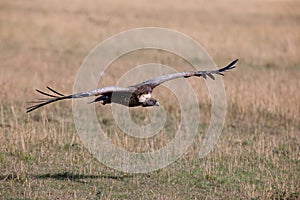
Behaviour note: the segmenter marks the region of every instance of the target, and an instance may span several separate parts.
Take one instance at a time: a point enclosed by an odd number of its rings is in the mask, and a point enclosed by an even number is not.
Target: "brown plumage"
[[[167,81],[179,78],[188,78],[192,76],[200,77],[201,76],[204,78],[208,77],[214,80],[214,74],[223,75],[222,71],[223,72],[233,69],[238,59],[236,59],[229,64],[225,67],[217,70],[205,71],[198,71],[182,72],[160,76],[146,81],[138,84],[126,87],[110,86],[88,91],[75,94],[68,95],[64,95],[56,91],[49,87],[47,89],[55,94],[51,94],[38,90],[35,91],[51,98],[45,98],[39,99],[35,101],[29,102],[36,104],[27,108],[26,113],[30,112],[38,108],[48,104],[54,102],[66,99],[82,98],[87,97],[96,96],[100,96],[90,103],[101,101],[103,105],[112,103],[116,103],[131,107],[141,106],[143,107],[154,106],[158,106],[159,104],[157,100],[151,97],[151,94],[154,88],[163,83]]]

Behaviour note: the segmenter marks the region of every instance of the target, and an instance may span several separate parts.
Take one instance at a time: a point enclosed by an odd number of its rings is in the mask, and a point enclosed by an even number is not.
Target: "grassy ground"
[[[300,198],[300,80],[300,39],[299,35],[300,5],[298,1],[287,0],[249,1],[243,0],[213,1],[188,1],[183,4],[178,1],[166,1],[150,5],[148,1],[112,1],[108,3],[92,1],[65,1],[63,6],[60,1],[37,1],[0,1],[0,90],[0,198],[7,199],[144,199],[295,199]],[[197,90],[202,116],[198,140],[191,146],[183,157],[166,168],[146,174],[128,174],[110,169],[93,158],[84,147],[76,133],[71,110],[71,102],[62,102],[39,110],[31,114],[25,114],[26,102],[34,97],[34,89],[50,85],[68,94],[72,90],[78,68],[88,52],[100,42],[112,35],[128,29],[146,26],[157,26],[175,29],[189,35],[203,45],[218,65],[223,65],[235,58],[240,58],[239,67],[224,77],[228,105],[225,128],[213,152],[203,159],[198,158],[199,144],[209,121],[209,98],[202,80],[192,78],[191,82]],[[176,56],[155,51],[144,53],[134,54],[113,63],[114,67],[124,70],[146,61],[159,61],[170,66],[183,64]],[[109,115],[99,115],[100,120],[111,133],[112,140],[128,148],[146,145],[128,138],[117,130]],[[178,110],[158,90],[157,95],[170,114],[169,122],[161,139],[161,145],[166,144],[176,129],[174,125],[178,120]],[[118,76],[109,70],[102,84],[106,85],[116,83]],[[133,111],[132,115],[139,122],[145,119]],[[98,111],[108,111],[110,108],[99,106]]]

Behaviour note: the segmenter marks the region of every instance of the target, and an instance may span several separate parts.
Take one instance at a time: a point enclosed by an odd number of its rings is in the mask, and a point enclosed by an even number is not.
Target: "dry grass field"
[[[62,1],[26,1],[0,1],[0,142],[0,198],[5,199],[232,199],[300,199],[300,193],[300,41],[300,2],[296,0],[216,0],[172,1],[153,2],[147,1],[86,1],[72,0]],[[26,102],[38,96],[33,90],[48,85],[64,93],[68,93],[72,91],[78,69],[86,56],[96,45],[114,34],[130,29],[148,26],[154,26],[175,29],[188,35],[204,46],[217,65],[222,66],[234,59],[239,58],[238,68],[227,74],[223,79],[226,88],[227,102],[226,122],[221,136],[214,150],[205,158],[199,159],[198,154],[200,141],[209,122],[210,101],[203,80],[192,77],[191,82],[199,92],[198,96],[202,115],[198,139],[179,160],[163,169],[145,174],[129,174],[110,169],[93,158],[82,144],[77,134],[72,115],[71,101],[61,102],[38,110],[29,114],[25,114]],[[170,66],[184,65],[183,69],[188,69],[188,65],[174,55],[158,51],[134,52],[112,64],[114,69],[125,71],[138,64],[150,62],[160,62]],[[142,146],[147,146],[147,141],[142,143],[129,139],[116,128],[111,115],[107,114],[109,107],[99,105],[97,109],[100,120],[114,142],[129,148],[138,149]],[[170,115],[163,134],[154,140],[161,146],[165,145],[176,130],[176,124],[179,119],[176,106],[158,90],[156,94]],[[109,69],[100,86],[115,84],[120,75]],[[143,122],[147,113],[143,108],[142,117],[135,109],[132,113],[134,120]]]

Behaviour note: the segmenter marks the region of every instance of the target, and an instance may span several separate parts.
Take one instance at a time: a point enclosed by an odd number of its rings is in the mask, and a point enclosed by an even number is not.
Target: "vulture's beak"
[[[159,102],[156,102],[154,106],[160,107],[158,106],[160,106]]]

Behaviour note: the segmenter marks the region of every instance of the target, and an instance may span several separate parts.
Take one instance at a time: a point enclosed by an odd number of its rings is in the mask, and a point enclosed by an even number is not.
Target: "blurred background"
[[[89,1],[70,0],[22,1],[0,1],[0,100],[1,104],[0,121],[0,195],[5,199],[9,197],[34,199],[47,198],[89,198],[148,198],[169,199],[214,198],[295,199],[300,197],[300,170],[299,166],[300,154],[300,102],[300,56],[300,2],[296,0],[231,0],[153,1]],[[199,142],[192,146],[182,159],[167,168],[148,174],[130,175],[112,170],[98,162],[86,151],[77,135],[72,118],[71,102],[62,102],[39,110],[29,115],[25,114],[26,102],[38,96],[33,91],[37,88],[43,88],[48,85],[64,93],[71,93],[78,69],[86,56],[98,44],[113,35],[129,29],[149,26],[174,29],[191,37],[204,47],[218,66],[224,66],[235,58],[239,58],[238,68],[224,77],[228,108],[224,131],[215,150],[205,159],[199,160],[197,156]],[[151,141],[138,142],[121,134],[113,122],[110,115],[105,113],[110,109],[99,105],[99,118],[112,140],[130,149],[158,148],[150,144],[160,141],[159,147],[165,145],[173,136],[179,113],[169,100],[163,96],[164,89],[158,95],[170,112],[170,120],[162,135]],[[112,64],[114,69],[119,68],[121,73],[138,64],[149,62],[157,62],[184,69],[189,69],[189,65],[175,55],[158,51],[145,51],[124,56]],[[202,80],[192,78],[191,82],[196,90],[204,91],[197,96],[204,112],[198,140],[200,142],[209,121],[210,102]],[[109,69],[99,86],[115,84],[120,75]],[[147,120],[133,111],[133,118],[138,121]]]

